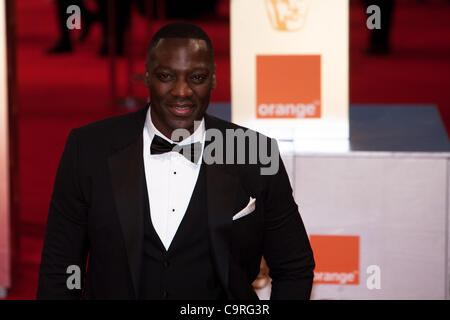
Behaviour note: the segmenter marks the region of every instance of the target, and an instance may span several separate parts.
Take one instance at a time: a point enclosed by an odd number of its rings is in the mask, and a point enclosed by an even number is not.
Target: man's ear
[[[150,75],[148,71],[146,71],[144,75],[144,79],[145,85],[147,88],[150,86]]]

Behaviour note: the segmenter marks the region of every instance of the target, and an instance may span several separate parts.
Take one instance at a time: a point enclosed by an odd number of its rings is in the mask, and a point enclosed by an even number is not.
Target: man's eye
[[[207,77],[204,75],[194,75],[190,78],[195,82],[203,82]]]
[[[161,74],[157,74],[157,78],[163,81],[167,81],[171,79],[171,75],[166,73],[159,73]]]

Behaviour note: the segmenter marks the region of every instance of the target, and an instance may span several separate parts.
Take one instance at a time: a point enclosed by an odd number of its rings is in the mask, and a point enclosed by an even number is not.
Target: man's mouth
[[[179,116],[185,116],[190,114],[193,109],[194,105],[192,104],[169,104],[169,108],[174,115]]]

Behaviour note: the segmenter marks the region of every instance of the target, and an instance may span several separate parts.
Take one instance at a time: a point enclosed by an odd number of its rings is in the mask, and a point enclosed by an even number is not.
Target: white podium
[[[449,219],[450,145],[436,109],[431,106],[417,107],[351,107],[351,140],[350,147],[357,150],[322,152],[304,150],[306,145],[299,142],[280,142],[280,150],[294,190],[294,195],[310,238],[323,236],[340,237],[352,236],[358,240],[357,252],[350,252],[353,248],[325,253],[313,252],[326,260],[325,266],[316,258],[322,282],[315,280],[311,299],[449,299]],[[342,263],[350,253],[357,257],[356,283],[335,282],[343,268]],[[373,286],[373,266],[378,269],[379,289]],[[270,296],[270,286],[258,291],[261,300]],[[334,243],[329,242],[329,251],[333,250]],[[328,275],[328,282],[323,280]]]

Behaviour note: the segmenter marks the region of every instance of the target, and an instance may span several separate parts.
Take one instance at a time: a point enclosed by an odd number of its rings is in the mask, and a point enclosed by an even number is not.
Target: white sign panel
[[[349,32],[348,23],[349,9],[348,0],[247,0],[243,1],[231,0],[231,57],[232,119],[235,123],[258,130],[272,137],[292,139],[349,139],[348,115],[349,105],[348,43]]]

